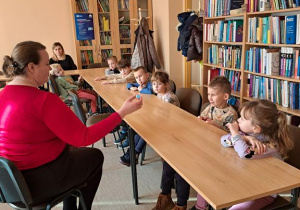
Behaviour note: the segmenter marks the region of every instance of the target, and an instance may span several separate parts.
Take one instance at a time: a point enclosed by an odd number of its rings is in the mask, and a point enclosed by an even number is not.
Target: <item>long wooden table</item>
[[[131,128],[135,130],[159,155],[173,167],[196,191],[201,194],[214,209],[221,209],[239,203],[250,200],[300,187],[300,171],[297,169],[273,157],[255,160],[240,159],[232,148],[224,148],[220,143],[220,138],[225,132],[198,119],[194,116],[175,106],[160,100],[155,95],[149,95],[141,94],[144,102],[143,108],[125,117],[125,120]],[[126,99],[130,96],[136,93],[126,89],[125,84],[120,84],[100,85],[100,83],[93,80],[95,77],[103,75],[103,71],[95,69],[89,70],[77,71],[113,109],[118,110]]]

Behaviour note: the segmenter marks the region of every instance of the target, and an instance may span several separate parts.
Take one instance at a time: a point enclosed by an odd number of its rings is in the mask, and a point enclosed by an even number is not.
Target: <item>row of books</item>
[[[268,75],[278,75],[298,79],[300,78],[300,66],[299,64],[300,60],[299,49],[296,49],[287,47],[283,47],[280,49],[257,48],[256,47],[248,49],[250,50],[246,52],[246,59],[245,70],[258,73],[262,73]]]
[[[131,48],[121,48],[120,51],[121,49],[121,54],[131,54],[132,53]]]
[[[89,8],[88,0],[76,0],[77,4],[77,5],[79,12],[88,12]]]
[[[92,46],[92,40],[79,40],[79,45],[82,46]]]
[[[111,32],[100,32],[100,41],[101,45],[111,45],[112,43]]]
[[[113,55],[113,50],[111,49],[104,49],[106,50],[101,50],[101,62],[103,65],[104,66],[108,66],[107,62],[107,58],[111,55]]]
[[[128,11],[129,7],[129,0],[118,0],[118,9],[126,10],[127,9]]]
[[[214,17],[221,16],[230,15],[230,10],[241,8],[241,4],[242,6],[244,4],[244,0],[208,0],[206,1],[205,16],[208,17]]]
[[[110,12],[109,0],[97,0],[98,10],[98,12]]]
[[[208,48],[208,63],[210,64],[219,65],[220,67],[224,67],[240,69],[241,67],[241,55],[242,51],[241,47],[237,46],[230,46],[224,45],[220,46],[216,45],[213,44],[212,46]]]
[[[130,25],[121,25],[119,26],[120,38],[123,39],[129,38],[131,37],[130,34]]]
[[[204,25],[204,40],[206,41],[231,42],[242,42],[243,36],[243,20],[230,20],[226,21],[220,20],[221,21],[217,21],[214,23],[209,23]]]
[[[256,17],[250,18],[248,20],[248,42],[256,43],[275,44],[300,44],[300,14],[296,14],[298,15],[282,16]]]
[[[81,57],[82,66],[83,65],[88,65],[94,63],[93,58],[93,51],[91,50],[82,50],[84,51],[80,51]]]
[[[239,71],[233,71],[224,69],[216,68],[214,69],[212,69],[208,70],[208,84],[215,76],[219,75],[224,76],[228,79],[231,84],[231,89],[235,91],[239,91],[240,90],[241,80],[241,72]]]
[[[100,31],[110,31],[110,17],[107,15],[99,15],[99,23]]]
[[[300,94],[299,87],[299,83],[291,82],[285,80],[281,80],[277,79],[264,77],[255,75],[249,75],[250,80],[249,81],[249,87],[248,89],[249,93],[249,97],[272,100],[271,101],[273,102],[283,106],[284,107],[294,109],[299,109],[300,106],[299,101],[299,92]]]
[[[298,0],[248,0],[247,9],[248,12],[254,12],[272,10],[278,10],[282,9],[295,8],[300,6],[300,1]]]

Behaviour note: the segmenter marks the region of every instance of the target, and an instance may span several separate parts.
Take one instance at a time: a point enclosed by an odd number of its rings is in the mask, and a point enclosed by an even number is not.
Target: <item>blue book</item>
[[[294,86],[293,91],[295,92],[294,95],[295,95],[294,99],[295,103],[294,101],[294,107],[295,109],[299,109],[300,105],[299,107],[299,83],[294,83]]]
[[[285,20],[286,22],[286,44],[296,44],[296,25],[297,19],[296,15],[291,15],[293,16],[286,16]]]
[[[246,59],[245,70],[249,70],[248,65],[249,51],[246,51]]]

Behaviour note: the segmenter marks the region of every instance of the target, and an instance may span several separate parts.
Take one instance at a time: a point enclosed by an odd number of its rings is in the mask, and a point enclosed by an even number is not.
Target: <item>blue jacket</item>
[[[150,94],[154,93],[152,91],[152,83],[150,82],[148,82],[146,86],[146,87],[143,88],[140,92],[141,93],[146,94]],[[127,83],[127,87],[128,91],[131,87],[139,87],[139,84],[137,83]]]

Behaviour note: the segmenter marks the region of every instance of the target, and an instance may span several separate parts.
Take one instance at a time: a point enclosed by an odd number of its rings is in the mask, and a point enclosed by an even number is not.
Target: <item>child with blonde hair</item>
[[[107,61],[109,68],[105,70],[105,75],[118,74],[120,73],[118,69],[117,68],[117,57],[113,55],[110,55],[107,59]]]
[[[258,159],[272,156],[281,159],[287,158],[287,152],[293,148],[293,141],[289,138],[286,117],[282,112],[279,112],[275,104],[268,100],[261,100],[249,101],[242,104],[240,108],[241,112],[241,116],[237,122],[228,123],[227,126],[230,130],[229,134],[222,136],[221,141],[222,145],[226,147],[234,147],[235,150],[241,158],[252,159]],[[229,210],[258,210],[273,203],[277,195],[270,195],[254,200],[245,202],[232,206]],[[198,204],[201,199],[203,204],[202,206],[198,206],[192,209],[206,209],[206,201],[198,194]]]
[[[117,84],[126,83],[126,82],[130,83],[135,81],[134,75],[129,61],[124,59],[122,59],[118,62],[117,66],[120,72],[119,74],[112,74],[106,75],[102,77],[97,77],[93,80],[97,81],[106,80],[101,82],[102,85],[109,84]]]
[[[60,64],[51,64],[50,67],[51,67],[50,74],[56,76],[55,81],[57,85],[60,95],[60,97],[64,100],[69,99],[69,95],[68,90],[74,89],[77,90],[77,91],[79,98],[83,98],[90,99],[91,101],[91,108],[92,114],[97,113],[97,94],[95,91],[91,90],[83,89],[82,86],[83,80],[81,76],[78,77],[78,81],[74,81],[72,77],[70,76],[65,76],[64,70],[63,69]]]

